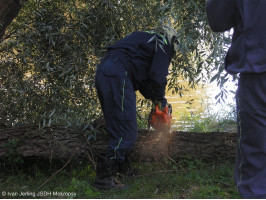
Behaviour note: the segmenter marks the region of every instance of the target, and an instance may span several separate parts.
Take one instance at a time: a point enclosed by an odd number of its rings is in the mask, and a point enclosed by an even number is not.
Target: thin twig
[[[219,181],[213,181],[214,183],[221,184],[225,186],[230,187],[232,185],[230,184],[225,182]]]
[[[147,176],[149,176],[153,174],[166,173],[173,172],[177,172],[177,170],[162,170],[160,171],[152,172],[148,173],[135,176],[133,177],[137,178]]]
[[[71,155],[70,159],[66,162],[64,166],[61,168],[55,173],[45,181],[42,185],[37,188],[37,190],[39,190],[47,183],[55,176],[61,171],[70,163],[73,158],[75,153],[78,149],[79,148],[75,149]]]
[[[96,170],[96,163],[94,159],[93,158],[93,154],[91,150],[91,147],[90,149],[90,153],[89,152],[85,152],[88,157],[89,160],[92,164],[94,169]],[[91,153],[91,155],[89,154]]]
[[[178,166],[178,163],[169,156],[168,155],[168,159],[177,166]]]
[[[94,159],[93,160],[93,155],[96,155],[98,157],[105,158],[93,148],[87,137],[85,139],[89,147],[89,148],[91,155],[90,157],[88,152],[88,154],[87,154],[94,167],[95,171],[96,169],[96,163]]]

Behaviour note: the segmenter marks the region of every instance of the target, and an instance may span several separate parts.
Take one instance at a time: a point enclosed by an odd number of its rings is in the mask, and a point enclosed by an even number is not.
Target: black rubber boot
[[[124,184],[121,184],[118,180],[113,177],[97,178],[96,176],[95,182],[93,184],[94,187],[100,190],[118,189],[128,189],[128,186]]]
[[[131,166],[131,162],[128,155],[127,157],[126,155],[125,160],[123,163],[119,164],[118,169],[118,174],[120,174],[124,176],[131,176],[129,177],[137,176],[139,174],[138,170],[134,168]]]
[[[118,166],[115,162],[109,161],[108,162],[105,158],[104,160],[100,160],[97,162],[96,173],[96,178],[93,184],[94,187],[101,190],[118,189],[126,189],[129,187],[125,185],[120,183],[117,179],[114,178],[114,176],[117,172]]]

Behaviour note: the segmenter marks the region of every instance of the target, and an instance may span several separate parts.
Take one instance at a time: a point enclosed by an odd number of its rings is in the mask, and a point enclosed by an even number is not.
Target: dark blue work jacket
[[[228,72],[232,74],[241,73],[261,73],[266,72],[266,0],[209,0],[206,8],[209,24],[213,31],[218,32],[222,32],[234,27],[234,33],[231,46],[225,58],[225,67]]]
[[[139,90],[144,97],[148,99],[155,100],[155,99],[163,101],[165,94],[165,89],[167,82],[168,69],[172,56],[174,52],[172,46],[166,38],[161,35],[157,34],[153,32],[145,32],[135,31],[108,48],[108,54],[112,54],[118,57],[127,69],[128,73],[131,78],[135,90]],[[157,38],[157,43],[154,37],[155,35]]]

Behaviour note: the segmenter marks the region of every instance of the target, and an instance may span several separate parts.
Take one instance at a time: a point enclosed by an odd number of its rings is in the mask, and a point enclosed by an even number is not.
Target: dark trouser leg
[[[120,164],[124,161],[126,156],[132,148],[136,140],[137,134],[136,107],[136,99],[135,92],[133,88],[132,83],[126,71],[122,65],[112,60],[107,59],[99,67],[96,74],[96,87],[103,111],[105,119],[107,132],[109,133],[109,146],[106,155],[107,160]]]
[[[237,95],[238,128],[238,141],[236,162],[235,169],[235,179],[240,195],[244,198],[266,198],[266,77],[265,73],[260,75],[241,75],[238,88]]]

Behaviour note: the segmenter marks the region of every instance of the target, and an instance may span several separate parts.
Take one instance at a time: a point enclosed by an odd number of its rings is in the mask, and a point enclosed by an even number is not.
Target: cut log
[[[51,159],[69,159],[72,155],[76,159],[89,159],[97,153],[103,153],[106,149],[108,145],[108,136],[103,133],[97,135],[97,140],[88,141],[88,137],[81,133],[83,132],[76,129],[67,129],[60,127],[42,129],[34,128],[21,127],[19,128],[12,128],[1,130],[0,137],[0,157],[5,157],[10,156],[11,152],[24,157],[29,157],[33,156]],[[237,133],[225,133],[215,132],[211,133],[173,132],[161,132],[144,130],[140,130],[136,144],[132,152],[133,157],[135,161],[159,161],[166,158],[177,160],[184,158],[196,158],[216,160],[219,159],[233,160],[235,156],[235,152],[237,137]]]

